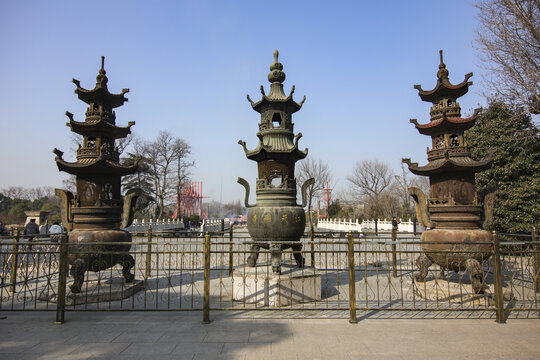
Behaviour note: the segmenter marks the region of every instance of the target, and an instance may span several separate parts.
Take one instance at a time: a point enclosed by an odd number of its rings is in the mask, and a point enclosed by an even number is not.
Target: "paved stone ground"
[[[428,319],[384,317],[380,313],[359,313],[359,323],[348,324],[348,312],[334,312],[308,318],[293,312],[216,312],[211,313],[212,324],[201,325],[201,312],[67,312],[65,324],[54,325],[54,312],[0,312],[0,358],[5,359],[254,359],[258,360],[273,359],[478,359],[538,359],[540,352],[540,319],[511,319],[505,324],[498,324],[492,319],[470,319],[432,318]]]

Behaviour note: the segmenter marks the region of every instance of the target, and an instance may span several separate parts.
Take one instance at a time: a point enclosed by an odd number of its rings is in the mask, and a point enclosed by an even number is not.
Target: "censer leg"
[[[131,273],[131,269],[135,266],[135,262],[134,258],[130,255],[128,254],[124,254],[118,263],[122,266],[122,273],[126,283],[130,283],[134,281],[135,275]]]
[[[302,244],[295,244],[297,245],[292,245],[292,249],[294,258],[298,267],[301,268],[303,268],[305,263],[305,260],[303,256],[302,255]]]
[[[252,245],[250,249],[251,250],[251,254],[249,256],[247,260],[247,263],[249,267],[255,267],[258,259],[259,254],[260,246],[256,245]]]
[[[483,294],[485,290],[483,286],[483,280],[484,276],[481,264],[475,259],[467,259],[465,262],[466,269],[469,271],[472,285],[473,292],[476,294]]]
[[[421,253],[419,257],[417,258],[416,263],[417,267],[419,268],[419,272],[415,277],[416,281],[420,282],[424,282],[426,277],[427,277],[428,272],[428,268],[434,263],[424,254],[426,253]]]
[[[272,272],[275,274],[280,274],[281,272],[281,253],[282,255],[281,246],[279,245],[270,245]]]
[[[70,287],[72,293],[80,293],[84,280],[84,275],[87,269],[87,259],[77,259],[71,264],[70,273],[74,280],[73,284]]]

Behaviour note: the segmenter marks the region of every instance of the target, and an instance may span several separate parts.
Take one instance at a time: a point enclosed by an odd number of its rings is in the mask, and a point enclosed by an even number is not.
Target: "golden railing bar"
[[[495,294],[496,316],[496,323],[505,323],[504,304],[502,285],[501,261],[500,258],[500,242],[498,237],[496,231],[492,231],[492,237],[494,253],[493,259],[494,265],[494,290]]]
[[[349,231],[348,236],[348,259],[349,281],[349,300],[350,316],[349,323],[357,323],[356,308],[355,280],[355,275],[354,252],[354,238],[352,232]]]
[[[145,281],[146,283],[147,279],[151,277],[151,267],[152,247],[152,227],[150,224],[148,228],[147,243],[146,263],[145,276]]]
[[[537,237],[537,228],[533,227],[531,235],[532,247],[534,263],[534,276],[533,278],[535,290],[536,292],[540,292],[540,242]]]
[[[396,278],[398,277],[397,270],[397,260],[396,251],[397,231],[397,227],[393,226],[392,229],[392,243],[391,247],[392,251],[392,261],[393,277]]]
[[[60,324],[64,323],[65,307],[66,292],[66,288],[68,269],[68,238],[67,234],[63,233],[60,237],[59,271],[59,275],[57,295],[56,324]]]
[[[203,319],[202,324],[210,324],[210,318],[209,314],[210,310],[210,238],[210,233],[206,232],[205,236],[204,249],[204,288],[203,311]]]
[[[10,286],[9,290],[11,293],[15,293],[16,291],[17,272],[18,262],[19,244],[20,238],[19,229],[15,227],[13,242],[14,240],[11,265]]]
[[[230,224],[229,235],[229,276],[232,276],[233,272],[233,228],[233,224]]]

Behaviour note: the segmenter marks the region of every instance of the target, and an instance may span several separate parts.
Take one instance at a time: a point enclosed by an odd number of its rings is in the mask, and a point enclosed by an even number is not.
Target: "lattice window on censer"
[[[94,137],[89,137],[87,140],[87,142],[86,147],[91,148],[95,148],[96,146],[96,138]]]
[[[459,136],[455,134],[451,134],[449,137],[449,146],[451,147],[455,147],[459,146]]]
[[[272,124],[274,128],[278,128],[281,127],[282,121],[282,119],[281,114],[276,112],[276,113],[273,114],[272,120]]]
[[[103,153],[107,155],[111,154],[114,149],[113,148],[113,141],[111,138],[105,137],[102,140],[103,144],[102,145],[102,149]]]
[[[275,187],[277,187],[281,185],[283,181],[283,176],[282,172],[278,169],[272,169],[270,172],[269,177],[270,183]]]
[[[110,183],[106,183],[103,188],[103,198],[107,200],[112,200],[113,198],[113,187]]]
[[[432,138],[433,140],[433,149],[440,149],[445,147],[445,144],[444,135],[440,135]]]

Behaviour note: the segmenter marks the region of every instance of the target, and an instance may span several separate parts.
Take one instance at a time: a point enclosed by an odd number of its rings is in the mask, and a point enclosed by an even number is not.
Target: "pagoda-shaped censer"
[[[302,185],[303,205],[297,205],[296,201],[297,189],[294,175],[295,163],[307,156],[308,150],[302,151],[298,149],[298,141],[302,136],[301,132],[294,136],[294,125],[292,121],[292,114],[300,110],[305,98],[298,104],[293,99],[294,85],[288,97],[285,95],[282,84],[286,77],[283,71],[283,66],[278,60],[279,51],[275,50],[274,55],[274,61],[270,66],[270,72],[267,79],[271,82],[269,95],[265,94],[263,86],[261,86],[262,100],[254,102],[247,96],[254,110],[261,114],[261,119],[258,132],[259,144],[254,150],[247,150],[245,141],[238,141],[243,146],[247,158],[257,162],[258,166],[258,177],[256,183],[256,205],[249,205],[249,183],[240,177],[237,181],[246,188],[245,206],[249,208],[247,219],[247,227],[252,239],[256,243],[251,247],[252,253],[248,259],[248,266],[255,268],[260,247],[270,250],[271,256],[272,272],[278,275],[281,271],[281,254],[283,249],[292,248],[297,267],[304,267],[304,260],[300,252],[303,247],[299,242],[305,228],[305,214],[304,209],[306,198],[305,192],[307,187],[313,183],[313,178],[307,181]]]
[[[424,226],[432,228],[422,234],[422,247],[424,251],[415,262],[421,272],[415,277],[418,282],[424,282],[430,266],[435,263],[443,269],[458,271],[469,270],[474,293],[483,293],[483,273],[481,263],[490,256],[490,232],[481,229],[491,220],[494,193],[484,194],[477,194],[475,190],[475,174],[490,168],[493,160],[493,153],[480,161],[473,160],[464,139],[464,132],[474,125],[479,109],[470,118],[461,118],[461,110],[457,99],[467,93],[472,82],[468,81],[473,73],[466,74],[463,82],[457,85],[452,85],[449,80],[449,73],[444,63],[441,49],[437,84],[433,90],[425,91],[418,85],[413,86],[418,90],[420,98],[424,101],[433,103],[430,113],[431,121],[426,124],[418,124],[415,118],[411,120],[421,134],[431,136],[432,140],[432,149],[428,149],[428,165],[419,166],[408,159],[403,159],[412,173],[422,176],[428,176],[430,181],[430,194],[427,204],[423,192],[417,188],[409,188],[409,192],[414,201],[417,215]]]
[[[66,112],[70,120],[67,124],[73,132],[82,135],[83,139],[77,151],[76,162],[68,162],[62,159],[63,152],[54,148],[58,169],[76,176],[76,196],[67,190],[56,189],[56,193],[62,200],[62,221],[69,231],[69,256],[70,272],[75,281],[70,287],[73,293],[80,292],[86,270],[99,271],[120,264],[123,268],[123,275],[127,283],[135,280],[130,271],[135,263],[133,257],[129,254],[131,238],[130,233],[121,229],[130,225],[132,221],[134,203],[137,196],[135,191],[128,192],[125,196],[121,197],[121,177],[136,172],[139,157],[133,165],[126,166],[119,163],[119,153],[114,140],[124,138],[130,133],[130,129],[134,122],[129,122],[128,127],[118,127],[115,123],[116,115],[113,109],[122,106],[128,99],[124,96],[130,89],[123,89],[120,94],[111,94],[107,87],[108,80],[104,66],[104,57],[102,57],[102,65],[97,78],[97,82],[93,90],[87,90],[81,87],[78,80],[72,79],[76,87],[75,92],[80,100],[88,104],[85,121],[81,122],[73,120],[73,114]]]

